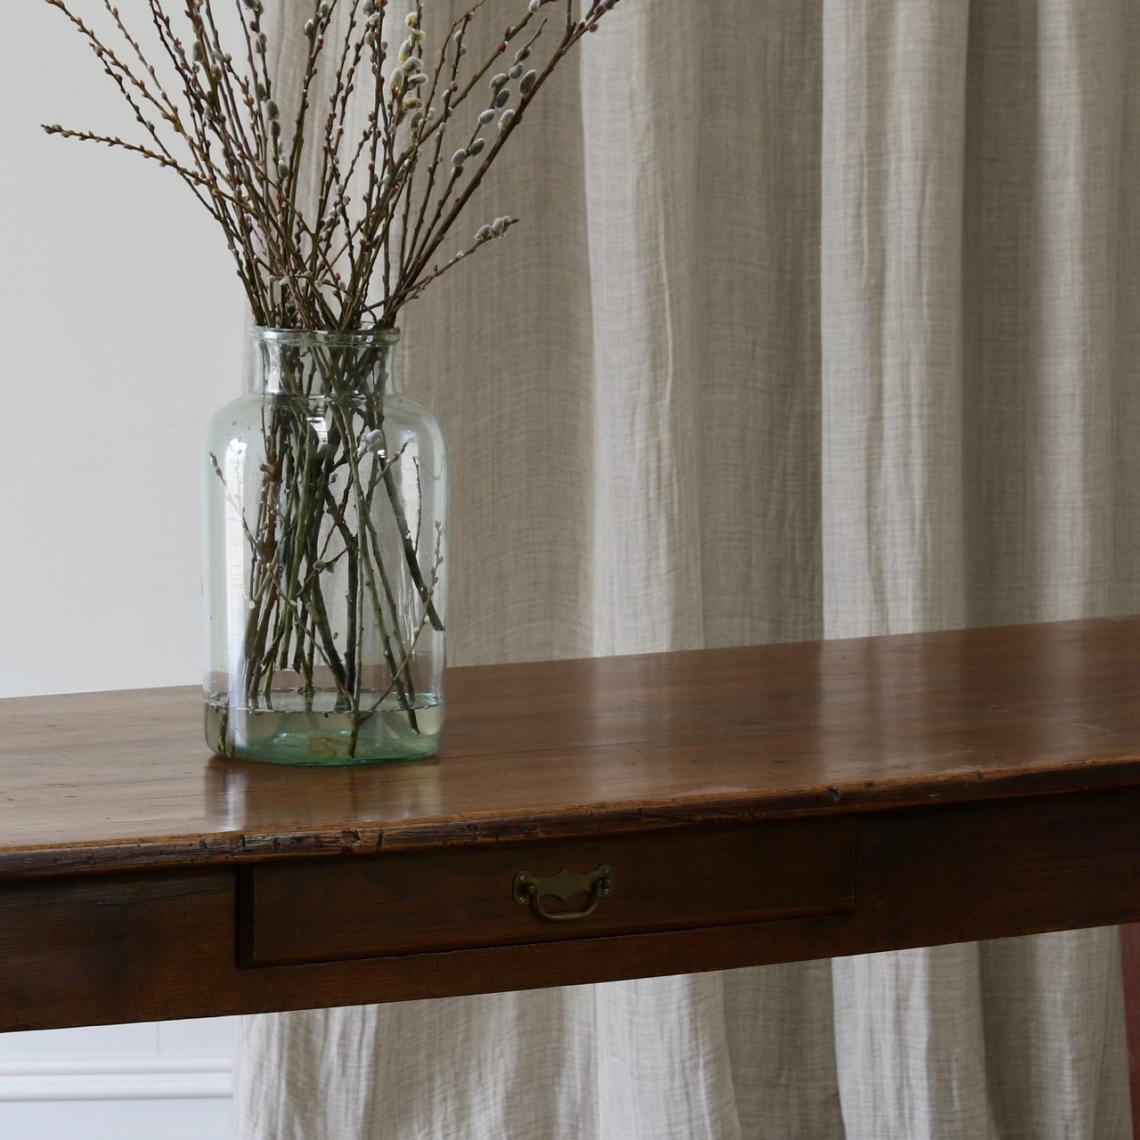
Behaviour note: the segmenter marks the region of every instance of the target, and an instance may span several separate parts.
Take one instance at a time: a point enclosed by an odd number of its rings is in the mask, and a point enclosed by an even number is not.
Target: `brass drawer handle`
[[[536,916],[549,921],[569,921],[585,918],[594,912],[602,899],[610,897],[614,891],[614,875],[611,865],[602,865],[588,874],[575,874],[564,868],[555,877],[541,878],[528,871],[520,871],[515,876],[513,886],[514,901],[520,906],[529,906]],[[549,912],[542,899],[552,897],[564,902],[582,893],[589,893],[589,904],[584,909],[570,912]]]

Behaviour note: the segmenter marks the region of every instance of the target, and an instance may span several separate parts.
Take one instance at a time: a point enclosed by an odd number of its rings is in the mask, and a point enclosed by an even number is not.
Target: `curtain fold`
[[[969,4],[936,0],[826,0],[823,24],[822,207],[821,286],[824,633],[832,637],[965,625],[962,466],[962,210]]]
[[[1125,0],[718,0],[718,4],[625,0],[554,83],[468,210],[467,229],[509,210],[524,223],[426,294],[405,320],[405,389],[441,414],[454,456],[450,655],[456,663],[535,659],[1064,618],[1140,610],[1140,107],[1140,7]],[[1130,1131],[1116,931],[1098,930],[699,976],[247,1019],[243,1027],[237,1099],[244,1140],[1128,1140]],[[303,20],[308,1],[282,0],[275,21]],[[522,1],[489,0],[494,28]],[[460,0],[438,0],[428,19],[458,16]],[[278,60],[285,82],[298,61]]]

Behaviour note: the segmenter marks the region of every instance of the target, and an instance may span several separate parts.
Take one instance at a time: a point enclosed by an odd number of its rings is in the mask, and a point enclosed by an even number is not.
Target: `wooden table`
[[[202,746],[197,692],[185,689],[0,701],[0,1030],[15,1030],[401,1000],[726,968],[1140,920],[1140,618],[783,646],[456,670],[450,675],[448,743],[440,760],[368,769],[287,769],[212,760]]]

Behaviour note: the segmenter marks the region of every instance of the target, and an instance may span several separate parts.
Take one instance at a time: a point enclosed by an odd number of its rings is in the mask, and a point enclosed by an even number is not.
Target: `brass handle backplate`
[[[515,876],[513,884],[513,898],[518,905],[529,907],[536,916],[549,921],[569,921],[585,918],[594,912],[602,899],[610,897],[615,889],[613,868],[609,865],[602,865],[588,874],[576,874],[564,868],[554,877],[542,878],[528,871],[520,871]],[[564,903],[581,894],[589,894],[588,904],[581,910],[552,912],[547,910],[543,899],[554,898]]]

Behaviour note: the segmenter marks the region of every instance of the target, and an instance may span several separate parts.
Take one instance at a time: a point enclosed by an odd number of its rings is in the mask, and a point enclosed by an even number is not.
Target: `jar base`
[[[411,761],[435,755],[441,743],[444,705],[438,697],[418,695],[409,707],[391,697],[362,695],[357,711],[335,708],[335,699],[327,695],[306,698],[296,693],[275,698],[272,706],[238,707],[218,699],[207,698],[205,709],[206,742],[216,755],[226,758],[291,766],[334,767]]]

